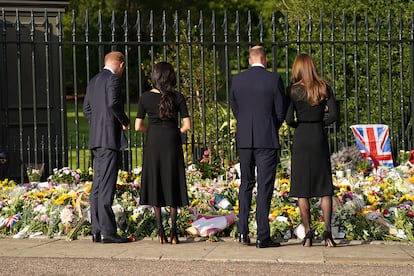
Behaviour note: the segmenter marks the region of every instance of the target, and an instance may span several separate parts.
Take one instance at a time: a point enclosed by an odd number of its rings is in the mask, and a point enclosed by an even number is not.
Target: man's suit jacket
[[[104,69],[92,78],[88,84],[87,91],[84,101],[83,110],[85,115],[89,121],[89,149],[92,149],[100,147],[116,150],[120,150],[125,146],[127,142],[122,130],[122,125],[129,126],[129,120],[124,111],[124,106],[121,94],[121,81],[119,77],[106,69]]]
[[[248,70],[233,76],[230,94],[230,103],[234,114],[237,120],[237,127],[236,140],[238,148],[266,148],[275,149],[280,148],[278,131],[285,117],[286,109],[286,102],[283,81],[279,74],[267,71],[264,67],[254,66]]]

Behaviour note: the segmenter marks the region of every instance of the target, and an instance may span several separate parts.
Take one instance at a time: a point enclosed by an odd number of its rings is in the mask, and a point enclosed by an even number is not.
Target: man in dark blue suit
[[[93,242],[114,243],[122,243],[127,242],[130,240],[122,237],[117,234],[117,227],[112,207],[116,186],[120,158],[120,150],[126,147],[127,142],[123,132],[128,129],[129,123],[129,119],[124,111],[124,106],[121,94],[121,77],[123,73],[125,63],[124,56],[121,52],[114,51],[107,54],[104,61],[105,65],[104,69],[92,78],[88,84],[83,109],[85,115],[89,121],[89,147],[94,157],[94,176],[90,198],[90,206]]]
[[[273,192],[278,155],[278,151],[280,147],[278,135],[278,131],[285,117],[286,107],[284,84],[278,73],[266,71],[267,59],[263,46],[255,46],[250,49],[249,56],[249,63],[251,67],[246,71],[233,76],[230,94],[230,103],[237,122],[236,140],[241,168],[241,183],[239,193],[239,241],[243,244],[250,244],[248,221],[252,199],[252,191],[256,182],[255,170],[257,169],[257,190],[256,211],[257,233],[256,247],[260,248],[281,246],[271,239],[268,219],[271,199]]]

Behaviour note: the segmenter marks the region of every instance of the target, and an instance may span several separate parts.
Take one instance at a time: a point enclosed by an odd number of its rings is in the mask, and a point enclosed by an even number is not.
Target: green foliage
[[[390,126],[392,144],[403,149],[400,137],[410,137],[410,112],[409,108],[411,71],[410,65],[411,13],[414,7],[414,2],[405,0],[389,1],[385,0],[327,1],[294,0],[274,1],[233,0],[197,2],[187,0],[167,1],[100,1],[72,0],[70,8],[75,10],[76,32],[72,30],[72,15],[69,11],[64,17],[65,41],[85,41],[85,16],[88,9],[89,27],[89,41],[98,41],[98,30],[97,21],[100,10],[102,15],[102,45],[90,44],[88,59],[77,59],[76,69],[72,51],[76,50],[76,56],[86,56],[86,47],[80,43],[75,46],[65,43],[65,65],[68,94],[75,90],[73,79],[77,82],[77,93],[84,93],[88,77],[98,71],[102,65],[103,54],[113,48],[129,52],[128,75],[124,78],[129,81],[129,97],[136,99],[140,91],[149,87],[147,81],[152,61],[167,60],[174,64],[179,73],[179,89],[187,98],[194,127],[190,138],[204,148],[208,148],[227,157],[227,151],[234,152],[233,138],[235,121],[227,104],[227,96],[230,74],[245,70],[248,66],[247,59],[249,45],[262,42],[268,52],[269,60],[272,70],[280,72],[287,86],[289,79],[290,69],[296,54],[303,52],[309,53],[315,58],[320,73],[333,88],[341,107],[341,123],[335,136],[339,143],[345,145],[354,140],[349,128],[350,124],[365,123],[382,123]],[[228,52],[224,53],[222,45],[202,44],[200,40],[201,30],[205,40],[211,41],[210,16],[214,10],[217,29],[216,41],[224,42],[223,24],[226,13]],[[141,39],[148,43],[152,36],[157,43],[136,45],[137,35],[135,24],[137,10],[141,11]],[[181,19],[187,16],[191,19],[192,28],[188,30],[187,22],[179,21],[178,42],[173,25],[175,17],[174,8]],[[163,10],[166,11],[166,42],[160,45],[162,31]],[[282,129],[281,139],[284,148],[289,146],[290,131]],[[149,10],[153,10],[154,33],[149,33]],[[113,11],[115,16],[115,32],[113,38],[110,24]],[[204,25],[202,31],[199,22],[199,10],[203,10]],[[129,42],[126,46],[108,42],[114,40],[123,41],[127,38]],[[128,18],[128,31],[125,38],[124,15]],[[242,43],[233,46],[236,39]],[[139,77],[143,78],[143,83],[138,82]]]
[[[192,215],[190,211],[188,206],[184,206],[179,209],[179,212],[177,216],[177,232],[179,235],[183,235],[186,233],[186,229],[191,226],[191,223]]]
[[[322,0],[304,0],[300,1],[292,0],[286,0],[284,1],[264,1],[264,6],[268,8],[263,10],[275,10],[283,12],[289,12],[304,16],[307,16],[309,11],[314,14],[325,13],[329,13],[332,11],[336,11],[340,13],[343,11],[346,13],[373,11],[377,11],[385,13],[389,10],[393,11],[408,10],[412,9],[413,5],[412,1],[402,0],[393,1],[385,0],[356,0],[352,1],[334,0],[330,1]]]
[[[387,234],[384,228],[378,227],[378,224],[372,221],[368,221],[364,216],[359,215],[355,215],[350,217],[346,220],[342,222],[342,226],[347,234],[346,238],[352,240],[375,240],[382,239]]]
[[[355,166],[355,170],[360,172],[361,171],[369,171],[371,170],[371,166],[370,162],[367,159],[363,159],[359,161]]]
[[[319,72],[334,89],[335,96],[341,105],[340,112],[341,123],[338,139],[353,141],[353,137],[348,127],[353,124],[380,123],[389,125],[391,133],[395,135],[403,128],[407,130],[410,113],[408,106],[410,99],[410,45],[398,44],[392,42],[409,38],[410,13],[399,13],[395,9],[389,13],[384,10],[379,11],[371,9],[369,13],[363,11],[342,14],[342,10],[335,9],[332,14],[324,9],[313,11],[311,5],[302,6],[309,8],[309,12],[297,13],[285,13],[278,23],[286,28],[278,31],[279,36],[285,36],[290,40],[300,37],[301,43],[290,44],[288,51],[289,64],[293,63],[293,58],[299,53],[308,53],[313,56],[317,64]],[[314,41],[337,41],[339,42],[328,46],[322,44],[310,43]],[[400,22],[402,28],[400,34],[399,27]]]
[[[216,159],[211,162],[212,163],[206,162],[201,162],[196,164],[196,168],[202,173],[202,179],[211,179],[215,178],[220,175],[223,175],[225,172],[224,168],[221,167],[220,160]]]

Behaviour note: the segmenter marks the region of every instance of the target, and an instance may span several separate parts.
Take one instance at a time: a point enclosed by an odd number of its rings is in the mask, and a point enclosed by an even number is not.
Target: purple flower
[[[40,220],[46,223],[50,222],[49,221],[49,217],[47,215],[43,214],[42,216],[41,214]]]

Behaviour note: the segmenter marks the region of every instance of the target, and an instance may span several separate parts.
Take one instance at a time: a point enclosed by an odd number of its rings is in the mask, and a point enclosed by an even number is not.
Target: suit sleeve
[[[233,113],[237,120],[238,113],[238,109],[239,110],[235,95],[235,83],[236,81],[234,77],[233,76],[232,83],[230,93],[230,103],[232,110]]]
[[[92,112],[92,108],[91,107],[89,98],[90,94],[88,92],[89,89],[87,87],[87,92],[84,99],[83,108],[83,112],[85,116],[89,121],[91,116]]]
[[[286,111],[286,101],[285,90],[283,81],[279,75],[278,76],[277,87],[276,87],[274,103],[275,107],[276,115],[278,122],[278,127],[280,127],[285,119]]]
[[[116,75],[112,75],[110,80],[108,81],[107,88],[107,99],[109,110],[121,124],[125,126],[129,125],[129,120],[124,111],[124,109],[123,102],[121,98],[121,80]]]

